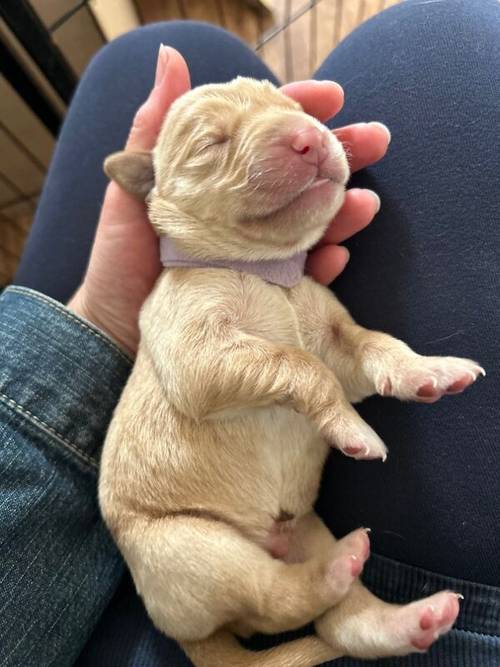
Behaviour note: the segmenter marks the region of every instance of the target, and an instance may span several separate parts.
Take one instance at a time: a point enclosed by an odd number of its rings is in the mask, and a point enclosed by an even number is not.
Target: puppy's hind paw
[[[345,596],[353,582],[360,575],[367,560],[370,554],[370,543],[367,529],[360,529],[350,533],[336,543],[334,550],[332,559],[327,566],[326,575],[326,582],[331,591],[332,596],[331,605],[335,604]]]
[[[406,628],[407,634],[408,650],[426,651],[439,637],[449,631],[457,618],[459,611],[459,596],[455,593],[444,591],[425,599],[408,605],[399,610],[398,616],[394,619],[399,625],[401,629]]]

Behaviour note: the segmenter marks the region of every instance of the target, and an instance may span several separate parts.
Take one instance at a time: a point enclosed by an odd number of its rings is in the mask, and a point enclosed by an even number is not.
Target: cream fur
[[[400,608],[380,602],[358,583],[351,563],[366,558],[367,536],[360,530],[337,542],[312,510],[329,445],[353,452],[356,458],[385,458],[386,446],[350,405],[374,393],[415,400],[419,387],[430,381],[441,393],[465,376],[475,379],[481,370],[472,360],[422,357],[386,334],[368,331],[357,325],[330,291],[306,277],[291,290],[266,283],[258,277],[225,269],[165,269],[143,308],[140,319],[141,340],[136,362],[110,426],[102,457],[99,491],[102,514],[125,558],[151,618],[158,628],[178,640],[198,667],[230,665],[308,666],[339,656],[375,657],[410,653],[422,633],[418,621],[428,601]],[[167,234],[184,252],[200,258],[270,259],[290,256],[315,244],[342,203],[349,169],[341,144],[328,132],[327,184],[308,191],[316,176],[288,147],[289,137],[305,126],[326,130],[270,84],[240,78],[228,84],[199,87],[178,100],[169,111],[154,152],[154,186],[148,197],[151,221],[160,234]],[[316,618],[319,635],[256,654],[243,650],[230,633],[276,632],[300,626]],[[139,194],[153,177],[142,154],[139,165],[131,154],[120,154],[107,162],[107,171],[119,182],[133,190],[135,163]],[[435,602],[444,619],[432,632],[446,632],[459,608],[453,595],[443,593]]]

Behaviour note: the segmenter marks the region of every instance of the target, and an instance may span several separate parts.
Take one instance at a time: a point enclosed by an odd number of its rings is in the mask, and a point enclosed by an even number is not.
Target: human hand
[[[320,243],[310,251],[306,266],[307,272],[319,282],[326,285],[333,281],[344,269],[349,259],[349,251],[339,244],[360,231],[370,223],[380,207],[380,199],[376,193],[368,189],[352,188],[347,191],[343,205],[328,228]],[[388,127],[378,122],[352,124],[332,131],[342,143],[348,152],[351,174],[379,160],[385,155],[391,137]],[[343,107],[344,95],[342,88],[333,81],[302,81],[285,85],[280,90],[299,102],[307,113],[324,122],[336,115]]]
[[[157,236],[148,221],[144,204],[111,182],[107,188],[88,267],[83,281],[67,307],[88,320],[109,335],[129,354],[134,355],[139,341],[138,317],[140,309],[161,271]],[[371,190],[352,189],[347,192],[344,204],[325,234],[320,244],[310,252],[306,269],[319,283],[328,284],[342,272],[349,258],[348,250],[339,244],[369,224],[380,207],[378,198]],[[126,146],[127,150],[152,150],[166,112],[175,99],[190,89],[190,81],[187,66],[181,55],[172,48],[161,46],[159,54],[154,86],[147,101],[138,109]],[[377,123],[351,125],[334,131],[337,137],[348,147],[352,172],[379,160],[385,154],[390,139],[389,130]],[[343,103],[343,92],[340,86],[332,82],[303,81],[285,85],[281,90],[300,103],[307,112],[324,122],[340,110]]]

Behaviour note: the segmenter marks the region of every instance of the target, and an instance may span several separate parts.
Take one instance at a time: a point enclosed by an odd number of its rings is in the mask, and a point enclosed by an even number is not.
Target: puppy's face
[[[349,172],[347,160],[341,144],[328,129],[301,109],[300,105],[284,95],[268,82],[239,78],[229,83],[209,85],[194,89],[177,100],[168,112],[153,154],[154,184],[148,196],[150,218],[157,230],[173,239],[181,250],[201,258],[265,259],[290,256],[313,245],[321,236],[342,203]],[[121,160],[128,156],[127,184],[113,167],[114,156],[107,163],[107,173],[130,189],[130,167],[131,153],[121,153]],[[144,153],[141,157],[143,193],[153,185],[146,178],[148,158]]]

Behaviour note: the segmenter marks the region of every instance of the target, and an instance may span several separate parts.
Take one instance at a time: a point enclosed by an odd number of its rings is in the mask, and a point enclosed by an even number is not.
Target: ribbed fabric
[[[440,575],[406,565],[381,556],[372,555],[363,575],[364,582],[371,591],[388,602],[404,604],[446,589],[460,593],[465,597],[460,602],[460,613],[454,628],[444,636],[425,654],[414,654],[401,658],[392,658],[375,661],[364,661],[348,659],[333,661],[327,664],[337,667],[359,667],[373,665],[380,667],[500,667],[500,589]]]
[[[454,591],[463,595],[464,599],[460,605],[461,610],[456,627],[465,631],[489,635],[500,635],[500,589],[495,587],[438,575],[424,570],[406,565],[381,556],[372,556],[366,570],[364,581],[372,591],[389,602],[402,604],[434,593],[445,589]]]
[[[500,639],[466,632],[452,630],[449,634],[442,638],[426,654],[415,654],[402,658],[392,658],[373,661],[363,661],[347,659],[342,659],[328,663],[333,667],[368,667],[372,666],[381,667],[500,667]]]
[[[179,268],[223,268],[255,275],[270,283],[289,288],[298,284],[303,277],[307,253],[303,251],[292,256],[282,259],[252,261],[234,260],[229,259],[223,260],[203,260],[190,257],[178,249],[168,237],[162,236],[160,240],[160,251],[161,261],[164,267]]]

